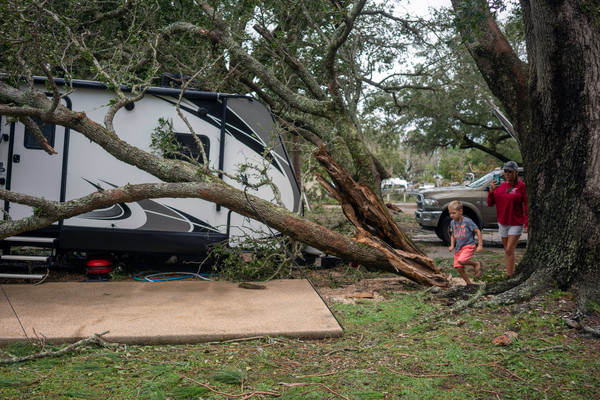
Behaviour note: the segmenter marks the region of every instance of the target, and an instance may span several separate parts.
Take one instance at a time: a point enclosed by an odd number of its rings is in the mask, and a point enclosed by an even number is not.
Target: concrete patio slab
[[[291,280],[275,280],[263,284],[266,288],[261,290],[240,288],[236,283],[216,281],[182,280],[159,282],[122,281],[116,282],[56,282],[39,284],[4,284],[3,288],[10,302],[0,293],[0,344],[27,339],[19,320],[30,338],[38,336],[52,343],[74,342],[83,338],[109,331],[104,337],[107,341],[131,344],[183,344],[264,336],[315,339],[342,336],[343,329],[307,280],[295,279]],[[18,320],[10,305],[10,303],[18,316]]]

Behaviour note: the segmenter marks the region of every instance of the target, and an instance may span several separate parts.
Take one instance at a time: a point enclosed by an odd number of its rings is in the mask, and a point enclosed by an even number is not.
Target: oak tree
[[[600,255],[600,118],[600,87],[597,82],[600,71],[600,10],[596,2],[573,0],[552,1],[546,0],[520,0],[527,50],[527,62],[522,61],[499,28],[486,1],[477,0],[468,2],[453,0],[453,6],[458,15],[467,48],[492,92],[499,99],[516,129],[523,158],[529,202],[529,222],[530,230],[527,249],[514,277],[494,289],[498,294],[493,301],[497,303],[521,301],[555,287],[574,290],[579,311],[592,312],[600,303],[600,265],[597,261]],[[470,10],[470,17],[465,18],[465,10]]]

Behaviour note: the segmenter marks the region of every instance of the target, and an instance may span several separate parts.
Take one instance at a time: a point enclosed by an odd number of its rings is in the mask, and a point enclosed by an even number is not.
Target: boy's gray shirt
[[[450,232],[454,235],[455,239],[455,251],[459,251],[463,246],[475,244],[474,234],[474,230],[478,228],[476,224],[469,218],[464,215],[459,223],[452,219],[450,226]]]

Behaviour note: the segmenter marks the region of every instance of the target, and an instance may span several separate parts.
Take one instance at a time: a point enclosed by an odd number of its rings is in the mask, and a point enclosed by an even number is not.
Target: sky
[[[403,5],[405,8],[411,12],[415,12],[423,16],[427,15],[429,8],[438,8],[442,6],[451,7],[451,0],[397,0],[399,4]]]

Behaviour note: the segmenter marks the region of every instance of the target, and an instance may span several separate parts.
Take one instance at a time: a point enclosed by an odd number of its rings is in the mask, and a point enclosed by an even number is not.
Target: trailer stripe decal
[[[153,230],[179,232],[202,232],[211,231],[219,233],[218,230],[207,223],[183,212],[168,206],[149,199],[145,199],[137,202],[146,215],[146,223],[137,229],[142,230]],[[120,203],[106,208],[92,211],[78,216],[80,218],[98,220],[125,220],[133,215],[131,209],[124,203]],[[104,190],[101,186],[83,178],[87,182],[99,190]],[[115,188],[118,186],[105,181],[101,181]]]
[[[266,157],[265,156],[266,145],[254,131],[230,109],[228,109],[226,124],[230,129],[226,129],[226,132],[235,139],[248,147],[253,151],[263,157],[264,157],[278,170],[285,175],[285,173],[279,164],[269,152]],[[189,113],[210,123],[215,127],[220,128],[220,123],[221,119],[214,115],[208,114],[206,118],[199,117],[196,111],[187,106],[180,104],[180,108]],[[173,105],[178,103],[167,98],[156,96],[156,97]]]

